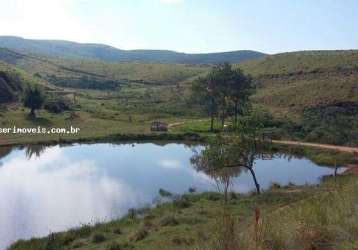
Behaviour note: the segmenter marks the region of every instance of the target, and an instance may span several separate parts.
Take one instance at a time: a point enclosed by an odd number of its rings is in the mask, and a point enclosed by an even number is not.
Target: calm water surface
[[[44,236],[51,232],[62,231],[86,223],[92,223],[122,216],[127,212],[129,208],[141,207],[149,205],[158,197],[158,190],[162,188],[173,193],[186,193],[190,187],[194,187],[199,191],[216,190],[215,182],[208,176],[195,170],[189,162],[194,150],[200,151],[203,146],[187,146],[183,144],[174,144],[159,145],[152,143],[142,143],[140,144],[124,144],[120,145],[108,144],[76,145],[63,147],[57,146],[43,148],[39,147],[10,149],[0,147],[0,249],[4,249],[16,240]],[[262,188],[268,188],[273,181],[284,185],[290,182],[297,184],[318,183],[321,176],[334,173],[334,169],[326,167],[319,167],[307,159],[289,158],[281,155],[269,160],[258,160],[254,168],[259,182]],[[243,172],[234,179],[233,190],[241,192],[247,192],[254,189],[253,181],[249,172]]]

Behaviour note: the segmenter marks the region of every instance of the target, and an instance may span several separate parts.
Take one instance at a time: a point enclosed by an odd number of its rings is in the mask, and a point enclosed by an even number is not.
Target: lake
[[[215,182],[208,176],[202,172],[198,172],[191,166],[190,159],[193,155],[195,150],[200,151],[203,147],[199,145],[188,145],[176,143],[162,144],[150,143],[104,144],[78,144],[67,146],[56,146],[46,147],[40,146],[7,148],[0,146],[0,249],[4,249],[16,240],[44,236],[52,232],[62,231],[83,224],[109,220],[125,215],[129,208],[136,208],[151,205],[159,196],[158,192],[161,188],[177,194],[185,193],[192,187],[199,191],[216,191]],[[320,177],[334,173],[334,168],[318,166],[306,158],[289,157],[277,154],[274,158],[266,160],[257,160],[254,169],[261,187],[266,190],[273,182],[285,185],[291,182],[298,185],[319,183]],[[244,171],[234,179],[232,189],[243,193],[254,190],[254,184],[250,173]]]

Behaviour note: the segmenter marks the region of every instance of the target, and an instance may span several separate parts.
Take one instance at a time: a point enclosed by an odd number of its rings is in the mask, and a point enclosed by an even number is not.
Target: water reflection
[[[27,146],[26,147],[26,155],[28,159],[32,158],[33,156],[40,157],[41,154],[45,151],[46,147],[45,145],[29,145]]]
[[[73,226],[123,215],[130,206],[136,206],[140,201],[140,194],[135,194],[127,184],[119,178],[115,179],[101,174],[93,161],[89,160],[70,161],[60,147],[53,147],[46,150],[42,153],[41,158],[27,158],[29,152],[26,148],[26,157],[15,157],[6,162],[0,172],[0,197],[4,202],[0,203],[0,236],[1,240],[0,248],[4,249],[9,243],[15,239],[46,235],[51,232],[59,231]]]
[[[202,146],[194,145],[172,144],[158,145],[151,143],[131,144],[103,144],[42,147],[0,148],[2,166],[0,170],[0,202],[0,249],[4,249],[12,242],[18,239],[46,235],[51,232],[61,231],[81,224],[105,220],[122,216],[129,208],[145,206],[152,203],[157,197],[159,189],[167,190],[174,194],[179,194],[187,192],[189,187],[193,187],[198,191],[216,190],[216,180],[226,181],[230,180],[234,191],[246,192],[251,191],[254,187],[251,175],[244,169],[231,169],[223,175],[218,175],[204,171],[198,171],[191,166],[190,160],[193,155],[193,149],[201,153]],[[334,168],[319,167],[308,160],[294,157],[289,161],[284,156],[277,155],[271,160],[256,160],[254,168],[259,182],[263,189],[267,188],[273,181],[284,185],[292,181],[297,184],[312,183],[318,183],[320,177],[334,172]]]
[[[2,146],[4,147],[0,147],[0,167],[4,164],[3,163],[1,160],[3,158],[9,154],[11,153],[12,149],[12,147]]]

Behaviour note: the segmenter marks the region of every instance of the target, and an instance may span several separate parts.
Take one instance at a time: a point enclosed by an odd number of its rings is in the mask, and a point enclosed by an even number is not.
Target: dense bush
[[[336,144],[356,145],[358,142],[358,103],[350,102],[340,103],[331,105],[314,107],[306,109],[303,114],[302,125],[306,140],[313,141]]]
[[[99,233],[97,233],[93,235],[92,240],[93,243],[100,243],[105,241],[106,239],[106,238],[103,234]]]
[[[52,98],[46,101],[44,105],[44,108],[48,111],[52,113],[61,113],[65,111],[68,111],[72,109],[71,106],[70,102],[64,98],[60,97],[56,97],[58,98]]]

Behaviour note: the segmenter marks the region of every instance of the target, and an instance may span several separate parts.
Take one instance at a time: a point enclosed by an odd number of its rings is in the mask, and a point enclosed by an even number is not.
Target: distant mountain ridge
[[[72,58],[83,58],[106,61],[107,62],[143,62],[166,63],[204,64],[212,64],[226,62],[235,63],[239,63],[250,60],[257,59],[264,57],[266,54],[260,52],[249,50],[242,50],[227,52],[199,54],[189,54],[166,50],[122,50],[107,45],[99,44],[86,44],[67,41],[55,40],[34,40],[11,36],[0,36],[0,47],[8,48],[26,53],[41,54],[49,56],[54,56]]]

